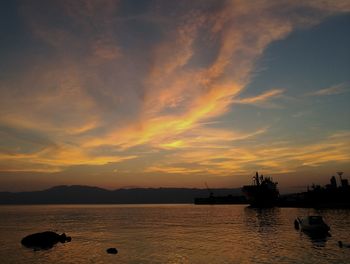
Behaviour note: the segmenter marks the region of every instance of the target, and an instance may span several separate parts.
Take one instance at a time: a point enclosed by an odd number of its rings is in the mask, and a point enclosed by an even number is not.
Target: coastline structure
[[[321,208],[350,208],[350,188],[348,179],[342,179],[343,172],[337,172],[339,178],[339,182],[337,182],[336,177],[332,176],[330,179],[330,183],[323,186],[314,184],[310,187],[308,187],[306,192],[301,192],[301,193],[286,195],[279,198],[278,206],[283,207],[298,207]]]
[[[279,197],[279,191],[277,187],[278,183],[273,181],[272,177],[265,177],[257,172],[253,178],[253,185],[246,185],[242,187],[242,191],[246,197],[249,203],[253,207],[273,207],[277,205]]]

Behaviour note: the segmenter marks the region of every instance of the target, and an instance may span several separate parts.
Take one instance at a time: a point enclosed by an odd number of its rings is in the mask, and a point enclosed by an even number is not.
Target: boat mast
[[[261,185],[260,184],[258,172],[257,171],[255,177],[253,177],[255,180],[257,186]]]
[[[205,185],[208,191],[209,191],[210,197],[213,197],[213,192],[212,191],[208,186],[206,181],[205,184]]]
[[[341,171],[337,172],[337,173],[340,179],[340,183],[342,183],[342,177],[343,173],[344,172]]]

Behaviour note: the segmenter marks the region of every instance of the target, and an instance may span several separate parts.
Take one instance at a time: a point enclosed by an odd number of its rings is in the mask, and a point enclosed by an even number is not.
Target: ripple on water
[[[135,205],[131,206],[121,205],[102,205],[96,206],[80,205],[75,206],[0,206],[0,237],[7,242],[0,243],[0,263],[111,263],[117,261],[121,263],[350,263],[350,249],[340,249],[337,244],[338,240],[350,242],[350,215],[348,210],[326,210],[318,212],[308,209],[280,208],[264,210],[251,209],[244,206],[205,206],[183,205]],[[314,240],[306,235],[294,230],[293,223],[295,216],[321,212],[331,226],[332,236],[320,241]],[[21,247],[20,241],[23,236],[43,230],[53,230],[59,232],[65,232],[73,238],[71,243],[59,244],[50,250],[34,252]],[[119,251],[117,255],[106,254],[105,249],[115,246]]]

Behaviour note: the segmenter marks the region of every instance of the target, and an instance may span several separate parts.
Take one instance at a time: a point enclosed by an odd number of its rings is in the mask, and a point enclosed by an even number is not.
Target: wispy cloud
[[[145,172],[153,172],[169,174],[185,174],[189,175],[190,174],[202,172],[202,170],[198,169],[193,169],[186,167],[173,167],[165,166],[167,167],[156,166],[152,166],[145,169]]]
[[[250,104],[259,106],[266,106],[264,107],[273,106],[271,100],[282,97],[284,93],[285,90],[283,89],[273,89],[271,90],[265,91],[265,92],[259,95],[253,97],[239,98],[233,100],[234,103],[243,104]]]
[[[70,145],[56,145],[52,146],[49,146],[34,152],[26,153],[14,151],[5,153],[0,153],[0,161],[1,171],[26,171],[49,172],[59,172],[71,166],[82,165],[105,165],[109,163],[116,163],[127,160],[136,158],[138,156],[132,155],[122,155],[124,156],[99,154],[93,156],[87,151],[78,147]]]
[[[336,95],[346,93],[350,91],[350,87],[348,83],[340,83],[327,88],[325,88],[312,92],[305,94],[308,96],[321,96]]]
[[[263,1],[259,2],[241,1],[185,1],[178,3],[150,1],[140,15],[136,15],[118,1],[86,1],[20,2],[19,14],[25,23],[24,30],[28,36],[28,50],[20,60],[12,62],[21,65],[23,61],[30,61],[30,66],[20,67],[5,80],[0,80],[0,126],[47,136],[47,141],[34,146],[32,142],[34,135],[24,138],[16,134],[9,141],[2,143],[0,158],[0,171],[61,171],[75,165],[103,165],[114,162],[119,163],[138,158],[147,160],[147,155],[132,154],[130,149],[142,146],[150,152],[154,150],[170,152],[168,161],[163,161],[170,171],[179,174],[202,171],[217,175],[227,173],[232,170],[242,171],[253,164],[282,168],[286,163],[278,163],[284,151],[298,152],[306,164],[311,164],[306,153],[290,147],[274,149],[276,153],[265,150],[266,160],[257,155],[258,149],[250,145],[232,150],[228,149],[235,143],[251,140],[268,132],[268,128],[259,128],[254,131],[242,130],[237,123],[229,128],[211,128],[211,123],[235,109],[235,104],[249,104],[261,106],[273,106],[274,100],[284,96],[285,89],[272,89],[252,97],[240,98],[256,69],[256,62],[270,44],[287,36],[296,28],[314,25],[322,21],[327,16],[350,10],[349,1],[329,1],[287,2]],[[347,88],[343,84],[318,91],[314,95],[325,95],[345,92]],[[185,160],[192,158],[198,167],[182,167],[171,164],[171,160]],[[152,165],[146,171],[166,172],[161,165]],[[43,53],[31,52],[29,46],[36,44]],[[306,16],[299,10],[305,8],[312,11],[313,16]],[[104,147],[119,150],[111,153],[103,152]],[[318,157],[320,161],[328,158]]]
[[[189,150],[185,149],[162,161],[157,164],[156,169],[165,173],[172,173],[174,168],[178,168],[177,164],[182,163],[181,168],[189,168],[197,173],[208,174],[220,176],[229,176],[233,174],[248,174],[252,171],[257,170],[271,171],[275,173],[286,173],[296,171],[303,167],[316,167],[331,163],[334,165],[346,163],[350,161],[350,157],[348,154],[350,150],[350,142],[348,137],[349,131],[343,131],[338,133],[332,134],[315,142],[306,144],[294,144],[293,142],[279,141],[268,142],[265,140],[257,140],[253,142],[256,144],[244,144],[242,145],[222,143],[215,147],[206,146],[206,148],[193,148]],[[148,169],[152,170],[156,168],[152,166]],[[178,169],[184,173],[186,171]]]

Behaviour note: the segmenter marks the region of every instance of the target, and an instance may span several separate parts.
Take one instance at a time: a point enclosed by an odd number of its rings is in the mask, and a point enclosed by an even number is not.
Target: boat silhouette
[[[230,195],[232,194],[217,196],[219,195],[214,195],[214,192],[210,189],[206,183],[205,184],[207,189],[209,193],[209,197],[203,197],[195,198],[194,200],[194,204],[201,205],[206,205],[225,204],[246,204],[247,202],[244,196],[240,195]]]
[[[272,177],[264,177],[263,175],[259,175],[257,171],[254,177],[253,175],[253,185],[246,185],[242,187],[242,191],[246,197],[249,203],[253,207],[257,207],[261,208],[268,207],[273,207],[277,205],[279,196],[279,192],[277,186],[278,183],[273,181]]]
[[[280,197],[278,205],[282,207],[296,207],[319,208],[350,208],[350,188],[348,179],[342,179],[343,172],[338,172],[339,180],[338,184],[335,176],[330,177],[330,183],[324,186],[312,184],[312,186],[307,188],[307,191],[296,194],[284,196]]]

